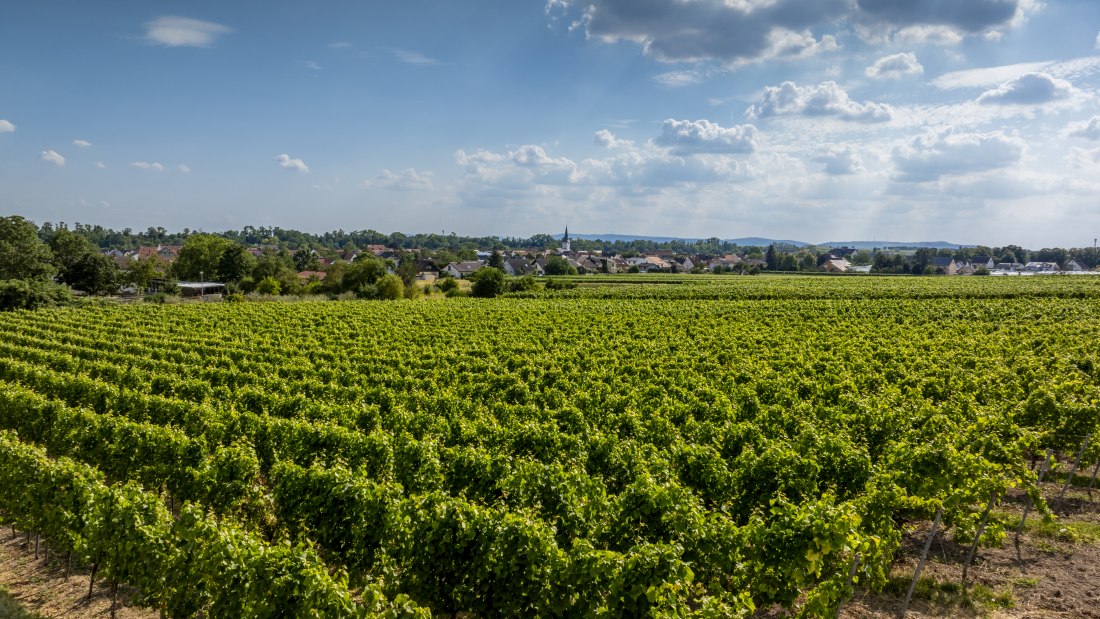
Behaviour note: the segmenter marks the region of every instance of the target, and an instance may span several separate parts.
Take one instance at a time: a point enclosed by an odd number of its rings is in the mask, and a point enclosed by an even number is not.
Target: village
[[[962,257],[941,255],[949,250],[858,250],[854,248],[810,248],[744,247],[742,252],[698,253],[659,249],[640,251],[607,252],[594,248],[576,249],[567,229],[557,246],[520,249],[475,249],[467,247],[459,251],[408,249],[378,243],[348,250],[298,249],[268,243],[245,248],[253,259],[282,262],[285,271],[293,271],[302,285],[324,282],[337,265],[347,265],[368,257],[381,260],[391,275],[400,269],[406,279],[430,284],[442,278],[466,279],[484,267],[495,267],[512,277],[560,275],[629,274],[755,274],[763,272],[790,272],[844,274],[896,273],[955,276],[978,275],[1033,275],[1094,272],[1076,259],[1067,257],[1063,264],[1051,261],[1006,262],[986,253]],[[143,262],[153,261],[161,280],[173,275],[173,266],[184,250],[184,245],[157,245],[127,251],[116,249],[102,251],[124,272]],[[178,281],[182,296],[225,291],[225,282],[216,281],[219,273],[213,271],[195,273],[204,281]]]

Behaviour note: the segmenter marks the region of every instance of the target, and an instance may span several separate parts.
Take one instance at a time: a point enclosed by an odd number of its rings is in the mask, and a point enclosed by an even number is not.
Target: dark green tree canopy
[[[52,263],[52,255],[49,247],[40,240],[35,224],[19,216],[0,217],[0,280],[49,280],[56,273]]]

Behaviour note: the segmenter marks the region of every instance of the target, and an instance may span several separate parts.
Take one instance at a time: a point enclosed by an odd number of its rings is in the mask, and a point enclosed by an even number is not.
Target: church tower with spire
[[[571,250],[571,244],[568,231],[568,227],[566,225],[564,236],[563,236],[559,250],[560,253],[569,253]]]

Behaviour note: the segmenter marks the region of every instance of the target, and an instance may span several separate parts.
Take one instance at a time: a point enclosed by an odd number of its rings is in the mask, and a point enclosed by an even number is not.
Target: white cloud
[[[599,146],[610,149],[628,147],[633,147],[633,141],[627,140],[622,140],[616,137],[610,130],[604,129],[597,131],[594,135],[594,143]]]
[[[827,81],[815,86],[800,87],[793,82],[787,81],[778,86],[765,88],[763,96],[759,102],[749,107],[745,114],[750,118],[762,118],[785,115],[820,116],[833,116],[845,120],[872,123],[889,121],[892,117],[892,112],[889,106],[872,102],[860,103],[851,100],[846,92],[834,82]]]
[[[663,86],[669,88],[678,88],[693,85],[701,82],[705,79],[702,74],[696,71],[674,71],[658,74],[653,77],[654,81]]]
[[[153,162],[135,161],[130,164],[130,166],[137,169],[159,172],[162,172],[166,169],[163,165],[157,162]]]
[[[81,148],[87,148],[92,146],[92,143],[82,139],[74,139],[71,144]]]
[[[310,172],[309,168],[302,159],[292,158],[286,154],[281,154],[276,159],[277,163],[284,169],[292,170],[296,170],[303,173],[308,173]]]
[[[345,41],[337,41],[331,43],[326,46],[332,49],[347,49],[352,47],[352,43]]]
[[[207,48],[212,46],[218,37],[233,32],[232,28],[224,25],[190,18],[175,16],[163,16],[145,23],[146,31],[145,40],[151,43],[168,47],[194,47]]]
[[[913,53],[899,53],[880,58],[865,70],[865,75],[872,78],[881,79],[894,79],[923,73],[923,67]]]
[[[413,168],[408,168],[395,173],[387,169],[383,169],[380,174],[373,179],[366,181],[361,185],[365,188],[372,188],[405,191],[418,190],[433,190],[432,178],[433,173],[429,171],[418,171]]]
[[[7,133],[16,131],[16,126],[8,120],[0,119],[0,133]]]
[[[739,125],[727,128],[704,119],[695,121],[667,119],[662,123],[662,132],[654,141],[656,145],[670,148],[673,155],[682,156],[704,153],[723,154],[754,152],[757,129],[752,125]]]
[[[108,167],[105,163],[101,161],[94,162],[94,166],[99,169],[105,169]]]
[[[1006,104],[1033,105],[1068,98],[1075,92],[1070,82],[1041,73],[1027,73],[1004,83],[997,88],[982,93],[977,99],[978,103],[987,104]]]
[[[957,133],[948,130],[939,132],[932,131],[911,138],[893,149],[892,156],[896,171],[895,179],[904,182],[923,182],[935,180],[944,175],[960,175],[997,169],[1013,165],[1021,159],[1024,148],[1023,141],[1017,137],[1005,135],[1001,132],[979,133]]]
[[[824,164],[824,171],[830,175],[852,175],[865,170],[861,159],[855,150],[849,146],[834,146],[814,157],[814,161]]]
[[[1095,48],[1099,50],[1100,50],[1100,33],[1098,33],[1095,42]]]
[[[939,89],[946,90],[964,88],[979,88],[999,85],[1005,82],[1023,75],[1044,70],[1053,63],[1045,61],[972,69],[945,73],[932,80],[932,84]]]
[[[322,67],[317,63],[313,61],[303,61],[302,64],[303,67],[314,71],[321,71]]]
[[[44,161],[52,163],[60,167],[64,166],[66,161],[65,157],[53,150],[47,150],[40,153],[39,158]]]
[[[1071,137],[1076,137],[1091,140],[1100,140],[1100,116],[1093,116],[1090,120],[1076,123],[1071,123],[1067,128],[1066,134]]]
[[[193,170],[186,164],[178,164],[177,166],[177,170],[182,173],[186,174],[191,172]]]
[[[396,48],[391,48],[390,51],[403,63],[416,66],[438,66],[444,64],[437,59],[425,55],[418,52]]]

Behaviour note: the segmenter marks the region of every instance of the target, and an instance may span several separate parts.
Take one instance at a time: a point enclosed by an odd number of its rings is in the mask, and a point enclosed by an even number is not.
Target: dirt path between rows
[[[42,617],[73,619],[110,617],[111,593],[109,584],[103,581],[96,581],[91,600],[86,599],[89,583],[89,572],[75,569],[65,578],[65,557],[49,556],[48,561],[42,559],[44,550],[40,544],[40,559],[35,561],[33,536],[28,546],[23,531],[13,537],[9,526],[0,529],[0,583],[15,602],[28,612]],[[120,586],[116,614],[117,619],[150,619],[160,616],[154,611],[132,607],[129,603],[130,590]]]

